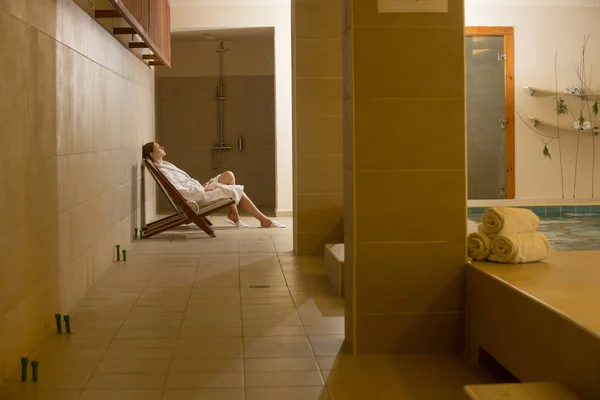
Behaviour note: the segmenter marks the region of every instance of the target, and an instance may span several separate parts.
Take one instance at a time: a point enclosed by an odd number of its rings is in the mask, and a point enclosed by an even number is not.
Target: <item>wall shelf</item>
[[[527,86],[522,88],[528,92],[529,96],[548,97],[556,97],[557,95],[556,91],[536,88],[531,86]],[[573,94],[569,93],[559,92],[558,95],[560,97],[573,97],[585,100],[593,101],[598,100],[600,96],[591,94]]]
[[[533,127],[537,127],[542,124],[545,128],[550,129],[556,129],[556,124],[548,124],[541,121],[535,117],[533,116],[526,117],[530,120]],[[600,128],[597,127],[592,130],[584,129],[576,129],[572,126],[570,127],[561,127],[561,130],[566,131],[581,132],[600,133]]]
[[[153,53],[151,59],[147,53],[142,56],[143,60],[148,61],[148,65],[155,66],[163,65],[170,67],[171,63],[170,9],[169,0],[109,0],[115,9],[113,10],[96,10],[94,14],[96,19],[111,18],[123,18],[130,27],[115,27],[113,30],[113,35],[122,35],[131,34],[132,38],[128,46],[129,48],[142,49],[148,49]],[[133,41],[134,35],[138,35],[142,41]]]
[[[540,121],[537,118],[530,116],[527,117],[532,121],[532,125],[535,127],[537,127]]]

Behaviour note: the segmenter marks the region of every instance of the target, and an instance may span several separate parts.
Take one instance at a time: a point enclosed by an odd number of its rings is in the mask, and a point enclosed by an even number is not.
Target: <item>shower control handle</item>
[[[241,135],[238,139],[238,149],[239,151],[243,151],[244,147],[243,135],[242,137]]]

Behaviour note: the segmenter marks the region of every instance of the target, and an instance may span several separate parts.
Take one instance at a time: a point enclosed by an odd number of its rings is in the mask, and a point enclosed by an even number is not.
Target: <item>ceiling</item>
[[[173,31],[171,34],[173,41],[213,41],[226,40],[224,41],[247,39],[273,39],[274,31],[273,27],[260,27],[258,28],[240,28],[234,29],[212,28],[203,28]]]

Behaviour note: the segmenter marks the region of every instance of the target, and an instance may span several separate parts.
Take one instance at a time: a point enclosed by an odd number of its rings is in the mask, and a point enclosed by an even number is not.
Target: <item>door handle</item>
[[[500,118],[499,120],[499,124],[501,129],[506,129],[507,125],[508,122],[506,118]]]

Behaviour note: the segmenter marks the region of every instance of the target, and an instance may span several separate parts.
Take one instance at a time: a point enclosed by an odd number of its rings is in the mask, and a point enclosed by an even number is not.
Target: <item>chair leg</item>
[[[190,220],[183,220],[179,219],[167,224],[159,225],[154,225],[152,228],[144,229],[142,238],[147,239],[160,233],[170,230],[179,226],[185,223]]]
[[[208,226],[213,226],[212,222],[207,218],[205,217],[203,217],[205,221]]]
[[[209,226],[206,222],[206,218],[204,217],[200,217],[193,220],[193,222],[202,230],[208,235],[211,237],[216,237],[216,235],[213,230],[211,226]]]
[[[166,217],[156,220],[152,222],[147,223],[146,226],[149,226],[163,222],[176,218],[180,216],[177,214],[173,214]]]

